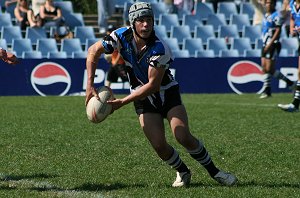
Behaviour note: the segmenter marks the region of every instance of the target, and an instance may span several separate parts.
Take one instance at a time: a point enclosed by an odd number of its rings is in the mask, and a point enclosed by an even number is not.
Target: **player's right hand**
[[[89,87],[87,87],[86,92],[85,106],[87,106],[88,101],[94,96],[95,96],[97,100],[100,100],[98,93],[98,91],[94,88],[96,87],[91,86]]]

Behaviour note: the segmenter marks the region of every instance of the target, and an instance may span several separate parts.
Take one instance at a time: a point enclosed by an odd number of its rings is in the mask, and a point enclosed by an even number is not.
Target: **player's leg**
[[[280,80],[281,80],[285,81],[290,89],[293,89],[295,85],[295,83],[289,79],[278,70],[275,69],[275,60],[280,53],[281,48],[281,44],[279,43],[274,44],[276,45],[275,49],[270,53],[272,53],[271,56],[273,61],[272,63],[272,67],[271,72],[273,76],[274,77]]]
[[[268,58],[262,57],[261,60],[261,64],[264,75],[264,81],[263,88],[264,86],[263,92],[260,97],[262,99],[263,99],[267,98],[271,96],[271,85],[272,73],[271,75],[272,60]]]
[[[165,136],[165,131],[164,127],[163,118],[160,114],[154,113],[143,113],[145,114],[140,114],[139,117],[140,124],[143,130],[145,135],[156,152],[160,158],[173,168],[177,170],[177,172],[183,172],[188,173],[190,172],[186,165],[185,164],[181,159],[179,156],[177,151],[171,146],[167,143]],[[173,185],[174,187],[178,187],[186,185],[190,184],[188,183],[190,182],[186,183],[183,183],[175,185]],[[185,175],[186,179],[190,180],[190,175]]]
[[[234,175],[219,170],[214,164],[209,154],[204,146],[201,141],[196,138],[190,133],[188,125],[188,119],[186,111],[184,105],[179,105],[174,107],[168,112],[167,117],[171,127],[173,133],[177,141],[186,148],[188,153],[206,169],[212,178],[213,178],[223,185],[232,185],[236,183],[237,179]]]
[[[299,55],[298,62],[298,80],[296,85],[296,89],[294,95],[294,99],[292,103],[288,104],[278,104],[278,107],[285,111],[290,112],[295,112],[299,111],[300,95],[300,57]]]

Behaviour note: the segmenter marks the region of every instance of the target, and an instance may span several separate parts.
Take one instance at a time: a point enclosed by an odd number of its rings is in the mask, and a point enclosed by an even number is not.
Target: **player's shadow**
[[[249,181],[243,182],[240,181],[235,185],[231,187],[235,188],[254,187],[272,188],[296,188],[300,189],[300,183],[262,183],[253,181]],[[196,183],[192,183],[191,182],[190,187],[215,187],[219,186],[221,187],[223,186],[217,183],[213,184],[210,184],[198,182]]]
[[[53,175],[41,173],[40,174],[26,175],[0,175],[0,181],[17,181],[27,179],[44,179],[57,177],[57,175]]]

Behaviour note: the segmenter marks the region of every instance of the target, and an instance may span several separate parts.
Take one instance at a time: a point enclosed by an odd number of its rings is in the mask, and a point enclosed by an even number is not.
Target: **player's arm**
[[[148,77],[149,81],[138,89],[130,94],[124,98],[120,99],[116,99],[112,101],[109,101],[108,103],[113,105],[113,110],[116,110],[125,105],[136,100],[142,99],[160,90],[160,86],[165,72],[165,68],[159,67],[154,67],[150,66],[148,70]]]
[[[295,36],[296,34],[295,22],[293,17],[291,13],[290,15],[290,34],[291,36]]]
[[[265,53],[266,52],[270,50],[274,44],[275,40],[279,40],[278,39],[280,36],[281,30],[281,26],[277,26],[275,30],[274,34],[271,40],[268,45],[264,48]]]
[[[97,92],[94,87],[94,83],[95,71],[101,54],[105,52],[105,50],[101,42],[102,41],[99,41],[89,47],[86,61],[87,75],[87,79],[86,98],[85,103],[87,106],[87,103],[92,96],[95,96],[99,99]]]

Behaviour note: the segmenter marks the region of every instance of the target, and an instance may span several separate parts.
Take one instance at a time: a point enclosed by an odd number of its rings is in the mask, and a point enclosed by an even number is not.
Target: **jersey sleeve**
[[[117,50],[118,42],[119,42],[116,35],[115,36],[115,31],[114,31],[109,35],[107,35],[103,38],[102,43],[103,46],[105,50],[105,54],[111,54],[113,53],[116,48]]]

